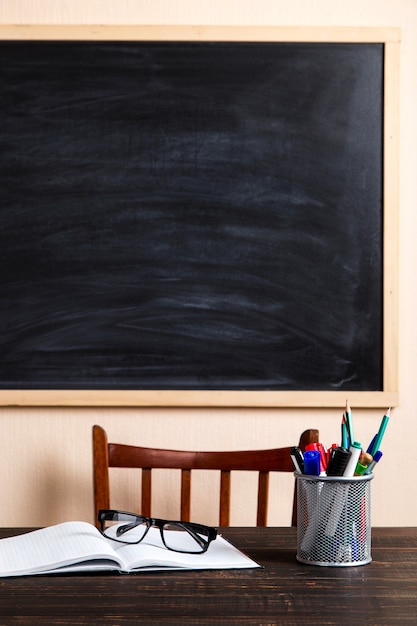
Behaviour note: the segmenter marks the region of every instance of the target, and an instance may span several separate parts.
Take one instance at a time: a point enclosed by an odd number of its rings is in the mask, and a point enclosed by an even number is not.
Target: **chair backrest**
[[[102,427],[95,425],[93,429],[93,457],[95,518],[97,526],[98,509],[110,509],[109,467],[140,468],[142,472],[141,514],[150,518],[151,513],[152,469],[161,468],[181,469],[181,521],[190,521],[191,484],[191,471],[199,469],[220,470],[220,505],[219,526],[228,526],[230,517],[230,479],[232,470],[252,470],[259,473],[258,484],[257,526],[267,526],[267,518],[269,477],[269,471],[293,472],[294,468],[290,454],[291,446],[265,450],[239,451],[198,452],[148,448],[108,442],[106,432]],[[319,434],[317,429],[309,429],[302,433],[298,445],[303,452],[308,443],[317,443]],[[296,526],[296,486],[295,484],[292,518],[292,525]]]

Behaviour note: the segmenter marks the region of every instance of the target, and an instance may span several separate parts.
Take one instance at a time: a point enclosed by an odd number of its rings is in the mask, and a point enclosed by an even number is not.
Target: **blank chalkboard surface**
[[[380,43],[341,43],[210,41],[31,41],[0,41],[0,245],[1,267],[0,332],[0,390],[270,390],[383,391],[383,209],[384,46]]]

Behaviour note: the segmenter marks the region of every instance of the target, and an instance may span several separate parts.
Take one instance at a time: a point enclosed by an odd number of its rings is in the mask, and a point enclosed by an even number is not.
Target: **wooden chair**
[[[267,526],[269,471],[293,472],[294,468],[290,454],[291,446],[265,450],[245,451],[197,452],[148,448],[108,442],[106,432],[102,427],[95,425],[93,429],[93,449],[95,520],[97,525],[98,509],[110,509],[109,467],[142,468],[142,498],[140,514],[151,517],[151,477],[153,468],[164,468],[181,469],[181,520],[190,522],[191,478],[191,471],[199,469],[221,470],[220,486],[220,526],[228,526],[230,517],[230,478],[232,470],[253,470],[259,472],[258,489],[257,526]],[[310,429],[303,432],[300,438],[299,447],[303,452],[306,445],[318,441],[318,430]],[[293,503],[292,526],[296,526],[296,484],[295,486]]]

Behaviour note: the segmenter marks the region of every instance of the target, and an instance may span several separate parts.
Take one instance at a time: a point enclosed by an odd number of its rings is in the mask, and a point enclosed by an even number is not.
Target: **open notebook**
[[[168,550],[162,545],[158,528],[151,528],[146,537],[140,544],[132,545],[123,544],[104,538],[94,526],[85,522],[67,522],[35,531],[21,535],[0,540],[0,577],[43,574],[113,570],[127,573],[154,570],[173,569],[224,569],[261,567],[221,536],[212,541],[207,551],[202,554],[184,554]]]

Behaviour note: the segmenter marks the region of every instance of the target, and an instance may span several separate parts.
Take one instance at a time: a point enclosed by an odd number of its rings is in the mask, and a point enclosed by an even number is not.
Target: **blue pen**
[[[389,408],[387,412],[382,419],[380,427],[375,440],[372,446],[372,448],[370,454],[374,457],[376,452],[380,449],[380,445],[385,432],[386,427],[388,423],[390,415],[390,410]]]
[[[319,476],[320,474],[320,453],[314,449],[310,451],[305,451],[303,456],[304,460],[304,474]]]
[[[377,437],[377,432],[372,439],[366,451],[367,453],[372,454],[372,450]]]

